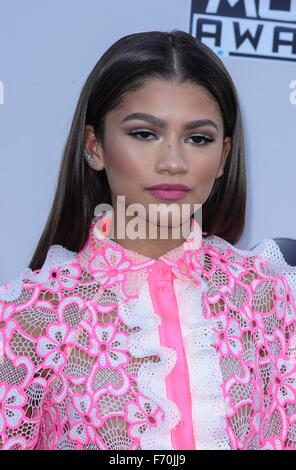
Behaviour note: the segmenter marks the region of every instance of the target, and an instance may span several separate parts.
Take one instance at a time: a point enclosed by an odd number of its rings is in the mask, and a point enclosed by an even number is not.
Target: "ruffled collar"
[[[126,288],[131,292],[136,293],[143,284],[151,271],[163,267],[172,271],[177,278],[193,281],[199,285],[201,280],[200,274],[203,269],[204,257],[204,242],[200,226],[196,220],[192,219],[189,235],[182,244],[168,251],[157,259],[151,258],[134,251],[125,248],[119,243],[108,237],[112,224],[113,210],[101,212],[93,218],[91,224],[87,241],[83,248],[78,254],[78,258],[81,265],[85,269],[97,280],[107,288],[111,288],[124,283]],[[129,281],[128,286],[126,286],[126,281]],[[134,290],[131,284],[134,284]]]

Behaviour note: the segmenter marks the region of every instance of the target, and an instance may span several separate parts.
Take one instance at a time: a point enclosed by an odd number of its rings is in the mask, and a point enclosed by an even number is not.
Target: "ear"
[[[225,137],[223,145],[223,147],[219,169],[217,174],[216,179],[222,176],[224,172],[224,168],[227,158],[229,155],[231,148],[232,141],[231,137],[227,136],[229,137]]]
[[[95,135],[94,129],[92,125],[86,124],[84,134],[84,142],[86,149],[93,157],[95,163],[93,164],[88,163],[91,168],[97,171],[102,171],[105,166],[104,156],[104,152],[103,148],[101,144],[97,139]]]

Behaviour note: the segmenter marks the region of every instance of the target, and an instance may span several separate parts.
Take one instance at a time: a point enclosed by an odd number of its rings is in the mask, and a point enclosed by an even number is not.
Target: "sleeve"
[[[46,379],[38,370],[38,358],[35,347],[37,331],[32,329],[33,321],[32,315],[37,314],[34,305],[34,300],[38,287],[23,287],[21,275],[17,280],[0,288],[0,450],[30,450],[35,448],[39,437],[40,424],[42,415],[42,404],[46,389]]]
[[[273,308],[264,318],[264,335],[266,350],[262,349],[259,361],[259,366],[264,391],[263,416],[260,440],[261,449],[288,450],[296,450],[296,268],[287,264],[278,246],[273,240],[269,239],[265,243],[265,248],[261,255],[267,262],[264,269],[265,278],[271,274],[273,279],[270,302]]]
[[[263,244],[263,250],[261,254],[263,258],[264,258],[268,261],[269,265],[277,275],[284,275],[286,279],[295,302],[296,300],[296,266],[292,266],[287,263],[284,258],[283,254],[280,249],[276,242],[272,239],[264,239]]]
[[[33,271],[28,267],[19,277],[0,287],[0,450],[29,450],[42,448],[42,429],[46,424],[43,415],[43,411],[49,384],[54,372],[52,368],[45,367],[42,355],[38,348],[48,326],[55,323],[57,319],[52,301],[52,290],[48,292],[48,287],[57,281],[51,278],[51,271],[75,259],[76,254],[58,245],[52,245],[47,254],[45,262],[41,269]]]

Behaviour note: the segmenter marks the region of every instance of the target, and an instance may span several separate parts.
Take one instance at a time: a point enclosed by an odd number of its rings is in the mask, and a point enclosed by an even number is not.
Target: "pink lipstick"
[[[145,188],[150,191],[156,198],[164,200],[180,200],[186,197],[187,194],[190,189],[186,186],[181,184],[171,184],[166,183]]]

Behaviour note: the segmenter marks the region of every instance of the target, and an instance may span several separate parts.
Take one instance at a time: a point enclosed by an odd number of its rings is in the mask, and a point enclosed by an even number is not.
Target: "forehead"
[[[211,118],[216,120],[220,124],[222,124],[222,118],[219,106],[217,103],[205,88],[196,84],[186,83],[179,84],[179,83],[156,79],[150,79],[145,81],[141,88],[129,92],[123,96],[120,106],[111,112],[112,116],[119,119],[127,113],[136,112],[146,112],[160,116],[167,120],[171,119],[187,120],[187,118]]]

